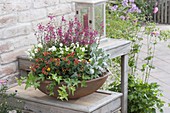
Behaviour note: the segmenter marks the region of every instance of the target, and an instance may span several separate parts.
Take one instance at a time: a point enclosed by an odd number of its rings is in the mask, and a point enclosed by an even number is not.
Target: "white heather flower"
[[[73,48],[74,49],[77,47],[74,45]]]
[[[24,52],[29,56],[31,56],[31,54],[29,54],[33,51],[30,49],[29,49],[26,51]]]
[[[29,52],[31,52],[31,49],[26,50]]]
[[[29,56],[29,59],[33,59],[33,57],[31,56]]]
[[[79,43],[78,42],[76,43],[77,47],[79,47]]]
[[[34,48],[34,52],[37,53],[38,51],[37,47],[35,50]]]
[[[63,48],[58,48],[61,50],[63,50]]]
[[[52,52],[56,51],[56,47],[54,46],[52,46],[52,47],[48,49],[48,51],[52,51]]]
[[[62,45],[64,44],[60,43],[60,47],[64,46]]]
[[[71,47],[74,47],[76,45],[73,43],[72,42]]]
[[[81,49],[83,53],[85,50],[85,48],[83,47]]]
[[[43,48],[43,46],[40,42],[37,46],[37,47],[42,48]]]
[[[60,51],[61,54],[64,54],[64,51]]]
[[[26,55],[29,56],[30,56],[30,52],[29,51],[25,51]]]
[[[85,45],[86,49],[88,46],[89,45]]]
[[[64,49],[67,51],[69,51],[69,48],[67,47]]]
[[[33,57],[35,57],[35,54],[31,52],[30,55]]]

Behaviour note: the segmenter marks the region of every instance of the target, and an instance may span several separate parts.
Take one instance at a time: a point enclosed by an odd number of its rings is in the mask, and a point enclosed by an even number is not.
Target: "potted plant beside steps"
[[[38,31],[36,32],[37,40],[38,44],[34,45],[29,51],[28,49],[28,55],[30,59],[33,63],[30,68],[30,71],[27,77],[22,77],[18,80],[19,84],[24,80],[26,85],[25,88],[32,87],[37,88],[44,93],[48,95],[56,97],[61,100],[65,100],[79,98],[87,95],[92,93],[101,87],[107,78],[109,74],[107,68],[109,59],[109,55],[104,52],[101,48],[98,48],[99,43],[99,38],[95,38],[98,36],[98,32],[89,28],[83,28],[80,22],[76,18],[72,21],[67,22],[62,16],[62,22],[61,26],[57,27],[56,28],[54,20],[52,16],[50,16],[50,22],[46,25],[38,25]]]

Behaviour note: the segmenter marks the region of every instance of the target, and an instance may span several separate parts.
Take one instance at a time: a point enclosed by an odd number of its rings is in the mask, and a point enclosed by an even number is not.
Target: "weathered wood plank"
[[[167,4],[168,4],[168,24],[170,24],[170,0],[169,0]]]
[[[157,14],[157,21],[155,22],[160,23],[160,19],[161,21],[160,17],[161,13],[160,15],[160,2],[158,2],[158,6],[159,10]]]
[[[120,40],[108,38],[106,40],[102,40],[99,46],[99,47],[104,49],[107,53],[109,53],[111,58],[115,58],[116,57],[129,53],[130,49],[130,41]]]
[[[27,56],[18,56],[18,66],[20,74],[20,76],[26,76],[30,70],[30,66],[34,63],[32,62],[31,62]]]
[[[121,102],[121,98],[117,98],[119,99],[114,100],[114,102],[111,102],[104,106],[92,112],[93,113],[107,113],[107,112],[104,111],[110,111],[108,113],[115,113],[115,112],[119,110],[120,106],[119,108]]]
[[[127,113],[127,107],[128,103],[127,105],[128,101],[127,103],[128,99],[127,101],[128,91],[128,55],[125,55],[121,56],[121,92],[123,93],[122,100],[121,105],[122,103],[121,108],[122,113]]]
[[[168,14],[167,10],[168,4],[167,5],[167,0],[165,0],[165,8],[164,6],[165,10],[164,14],[165,24],[167,24],[167,14]]]
[[[164,23],[164,0],[162,0],[161,5],[160,3],[161,16],[161,23]]]
[[[25,85],[21,85],[23,86],[16,86],[12,88],[9,89],[8,92],[11,93],[17,90],[17,93],[16,98],[21,99],[24,103],[23,108],[28,111],[31,111],[37,113],[99,113],[95,111],[101,111],[101,113],[110,113],[110,112],[120,108],[121,104],[120,103],[122,94],[108,91],[99,91],[87,96],[83,97],[79,99],[66,101],[62,101],[55,99],[57,98],[50,97],[46,95],[38,90],[33,89],[35,88],[30,88],[27,90],[24,89]]]
[[[152,14],[153,18],[153,22],[154,20],[156,23],[157,19],[157,14]],[[154,5],[156,2],[157,1],[153,0]]]
[[[20,68],[20,69],[25,70],[27,69],[28,71],[30,68],[30,66],[34,63],[32,62],[27,58],[24,58],[27,56],[21,56],[23,57],[19,57],[18,60],[19,64],[18,64]]]

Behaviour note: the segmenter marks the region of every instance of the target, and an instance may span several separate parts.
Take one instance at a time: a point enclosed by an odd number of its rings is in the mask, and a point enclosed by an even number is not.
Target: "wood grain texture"
[[[128,99],[127,101],[128,96],[127,98],[128,94],[128,55],[124,55],[122,56],[121,57],[121,91],[123,94],[121,104],[121,109],[122,113],[127,113],[127,109],[128,101],[127,103]]]
[[[170,0],[168,2],[167,0],[168,8],[167,10],[168,14],[168,24],[170,24]]]
[[[165,0],[164,7],[164,22],[167,23],[168,22],[167,19],[167,15],[168,13],[167,10],[168,12],[167,8],[168,8],[167,0]]]
[[[35,88],[30,88],[27,90],[23,89],[25,88],[25,85],[21,85],[23,86],[15,86],[9,89],[8,92],[10,93],[15,92],[16,89],[17,91],[17,93],[16,98],[21,99],[24,103],[24,104],[23,108],[28,111],[31,111],[37,113],[101,113],[110,113],[110,112],[120,108],[121,104],[121,98],[122,94],[120,93],[113,92],[107,91],[99,91],[87,96],[83,97],[79,99],[66,101],[62,101],[55,99],[57,98],[50,97],[46,95],[38,90],[33,89]]]

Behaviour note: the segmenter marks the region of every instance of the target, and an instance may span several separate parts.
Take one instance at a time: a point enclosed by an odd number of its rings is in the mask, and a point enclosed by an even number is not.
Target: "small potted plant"
[[[66,21],[64,17],[62,17],[61,26],[57,27],[56,28],[54,18],[50,15],[50,22],[46,25],[38,24],[38,30],[36,34],[38,40],[38,44],[33,46],[33,48],[28,51],[29,58],[34,62],[30,69],[31,70],[27,77],[21,77],[20,81],[21,80],[26,80],[25,85],[26,83],[26,88],[33,86],[38,89],[47,94],[58,98],[62,100],[67,100],[70,98],[78,98],[90,94],[100,88],[105,81],[108,75],[107,64],[109,57],[102,49],[98,47],[99,43],[99,39],[97,38],[98,32],[89,28],[83,28],[80,22],[76,18],[70,21]]]

